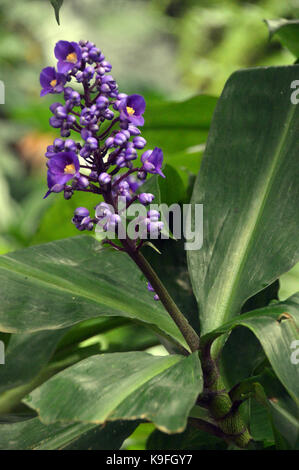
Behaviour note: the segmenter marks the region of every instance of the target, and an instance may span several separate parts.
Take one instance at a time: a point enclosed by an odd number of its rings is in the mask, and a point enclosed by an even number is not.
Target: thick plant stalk
[[[194,352],[198,350],[199,346],[199,337],[175,303],[169,294],[167,290],[152,267],[138,250],[132,248],[129,241],[122,240],[122,243],[128,254],[137,265],[153,287],[160,300],[167,311],[178,327],[186,341],[191,351]]]
[[[212,418],[214,419],[218,426],[225,436],[226,440],[232,442],[240,448],[246,448],[252,440],[250,433],[239,412],[239,402],[233,403],[225,387],[216,362],[211,355],[211,343],[205,346],[201,353],[201,359],[204,381],[204,391],[200,399],[200,403],[208,408]]]

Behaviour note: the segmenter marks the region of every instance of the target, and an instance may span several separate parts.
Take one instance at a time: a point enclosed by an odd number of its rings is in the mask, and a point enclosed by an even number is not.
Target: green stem
[[[122,244],[131,258],[140,269],[150,283],[161,302],[171,317],[178,327],[186,341],[192,353],[193,352],[199,349],[199,337],[177,306],[154,270],[140,252],[133,248],[128,240],[122,240]]]
[[[201,358],[204,381],[204,391],[200,399],[201,404],[206,406],[217,425],[226,437],[226,440],[231,441],[241,448],[247,448],[252,439],[250,433],[239,412],[239,402],[233,403],[225,387],[217,365],[211,354],[211,344],[208,344],[201,352]]]

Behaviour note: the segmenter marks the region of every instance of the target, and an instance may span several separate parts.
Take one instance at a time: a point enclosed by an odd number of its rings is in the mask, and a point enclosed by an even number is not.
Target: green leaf
[[[280,283],[279,298],[282,300],[287,298],[294,294],[298,290],[299,280],[299,263],[297,263],[291,270],[284,274],[280,277]]]
[[[6,352],[4,365],[0,367],[0,393],[13,388],[18,387],[27,383],[34,377],[49,360],[54,352],[59,341],[65,333],[64,329],[59,330],[38,332],[31,334],[17,334],[11,336]]]
[[[221,370],[230,389],[238,383],[253,375],[254,371],[266,359],[262,348],[258,340],[252,332],[246,328],[238,328],[232,332],[224,346],[221,355]],[[279,281],[275,282],[248,300],[242,308],[242,312],[246,312],[267,306],[272,300],[278,300],[278,295]],[[232,367],[232,362],[235,366]]]
[[[45,243],[56,240],[76,236],[78,235],[78,231],[74,225],[71,222],[75,209],[82,206],[87,208],[92,212],[93,208],[102,201],[101,196],[90,193],[76,192],[70,200],[65,200],[62,194],[51,194],[47,200],[47,203],[51,204],[41,219],[37,230],[31,241],[31,245]]]
[[[299,56],[299,20],[293,20],[280,19],[276,20],[265,20],[269,30],[270,40],[273,36],[278,37],[282,44],[292,52],[297,59]]]
[[[164,153],[164,162],[170,165],[175,168],[182,180],[185,187],[188,187],[190,177],[197,175],[199,171],[205,145],[204,144],[192,147],[178,153]]]
[[[290,84],[299,75],[299,65],[288,67],[261,68],[238,71],[231,76],[226,85],[216,108],[201,168],[195,184],[192,203],[204,205],[203,246],[200,250],[188,251],[189,268],[195,295],[198,302],[203,335],[208,333],[239,313],[245,301],[264,288],[293,266],[299,258],[298,234],[299,230],[299,210],[298,160],[299,144],[297,136],[299,121],[299,107],[290,102]]]
[[[250,431],[254,440],[259,441],[263,441],[266,447],[272,446],[275,443],[277,449],[285,450],[298,448],[299,442],[299,407],[291,398],[270,368],[266,366],[260,374],[244,381],[234,388],[232,392],[234,400],[249,398],[250,420]]]
[[[184,184],[179,174],[173,166],[166,164],[163,169],[163,173],[165,174],[165,179],[158,175],[151,176],[147,181],[145,181],[138,191],[139,193],[144,192],[151,192],[154,194],[155,198],[153,202],[159,204],[163,203],[169,205],[183,201],[184,195]]]
[[[253,375],[256,368],[266,359],[262,348],[259,342],[253,333],[246,328],[239,328],[233,330],[226,343],[221,353],[221,371],[230,389],[231,388],[243,380]]]
[[[100,353],[144,350],[159,345],[159,340],[156,334],[142,324],[136,324],[127,319],[116,317],[109,319],[102,317],[79,323],[70,329],[52,330],[28,334],[12,334],[9,343],[6,348],[5,363],[0,369],[0,414],[10,412],[15,409],[26,395],[61,370],[72,365],[89,356]]]
[[[34,247],[0,257],[0,293],[2,301],[0,311],[0,332],[31,332],[43,330],[65,328],[86,319],[103,315],[107,317],[118,316],[134,319],[155,327],[161,333],[173,339],[184,347],[188,348],[178,328],[165,311],[162,306],[155,302],[146,288],[146,282],[140,279],[140,272],[126,254],[102,248],[98,242],[91,238],[82,236]]]
[[[58,24],[59,25],[60,25],[59,12],[61,7],[63,3],[63,0],[50,0],[51,3],[54,9],[55,13],[56,20]]]
[[[255,400],[251,398],[250,403],[250,430],[252,437],[255,441],[263,441],[266,448],[267,447],[275,444],[275,440],[270,416],[269,415],[269,407],[263,406]]]
[[[223,440],[193,427],[189,425],[183,433],[171,435],[168,435],[156,429],[149,437],[147,441],[147,450],[180,450],[184,451],[189,450],[224,450],[228,447]]]
[[[5,450],[99,450],[116,450],[120,448],[123,442],[134,430],[139,423],[132,421],[133,422],[117,421],[112,423],[108,423],[105,427],[93,424],[75,423],[77,424],[54,424],[45,426],[38,418],[34,418],[12,423],[0,423],[0,449]]]
[[[290,298],[286,301],[273,304],[267,307],[256,310],[240,316],[228,323],[209,333],[201,338],[201,346],[218,337],[229,332],[236,327],[243,326],[250,329],[259,340],[270,363],[274,371],[281,382],[285,387],[296,403],[299,403],[299,369],[292,359],[292,354],[294,351],[291,344],[299,339],[299,293]]]
[[[267,410],[270,415],[277,447],[283,449],[295,449],[299,450],[299,408],[287,393],[285,389],[277,379],[269,368],[266,368],[260,376],[260,381],[269,400],[267,402]]]
[[[277,280],[247,300],[243,306],[241,313],[245,313],[259,308],[266,307],[270,302],[274,301],[279,300],[278,294],[280,285],[279,280]]]
[[[147,107],[145,115],[145,125],[143,129],[143,134],[148,142],[149,146],[156,146],[162,148],[168,163],[171,163],[171,155],[204,142],[205,142],[209,129],[212,117],[217,101],[216,97],[200,95],[191,98],[183,102],[153,102]]]
[[[80,422],[97,424],[120,419],[128,420],[145,419],[153,422],[157,427],[165,432],[173,433],[184,431],[188,415],[202,389],[202,378],[198,354],[195,353],[187,357],[176,355],[161,357],[154,356],[141,352],[117,353],[91,357],[59,373],[40,387],[33,391],[25,401],[27,405],[36,410],[45,424],[49,424],[57,421],[66,422]]]

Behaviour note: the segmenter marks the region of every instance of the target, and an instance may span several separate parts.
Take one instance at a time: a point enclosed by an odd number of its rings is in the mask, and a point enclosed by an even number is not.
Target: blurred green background
[[[0,78],[5,84],[5,104],[0,106],[0,254],[35,244],[79,234],[70,222],[74,207],[85,204],[86,196],[76,196],[72,201],[64,201],[62,195],[52,195],[46,201],[42,199],[46,189],[46,171],[44,154],[47,147],[57,135],[48,125],[51,97],[40,99],[39,72],[44,66],[56,64],[52,49],[59,39],[74,41],[88,39],[96,43],[113,65],[112,73],[124,93],[143,93],[147,99],[151,125],[159,119],[161,102],[166,121],[180,120],[180,106],[167,106],[164,101],[184,101],[195,95],[203,94],[215,97],[219,96],[228,77],[234,70],[245,67],[292,64],[295,58],[275,40],[269,42],[267,28],[262,19],[299,18],[299,0],[246,0],[65,0],[60,12],[61,26],[57,25],[49,0],[0,0]],[[184,158],[192,153],[193,163],[187,165],[189,178],[199,168],[206,132],[198,133],[198,147],[176,148],[175,136],[167,133],[167,164],[184,169]],[[188,120],[179,131],[178,137],[185,141],[184,128],[200,122],[207,131],[216,99],[210,99],[198,105],[198,116],[187,112]],[[299,289],[299,266],[283,276],[280,294],[282,299]],[[142,443],[144,439],[139,427],[139,433],[126,444],[138,448],[138,438]],[[157,128],[151,135],[153,141],[164,136]],[[187,199],[178,189],[177,198]],[[184,181],[184,173],[178,174]]]

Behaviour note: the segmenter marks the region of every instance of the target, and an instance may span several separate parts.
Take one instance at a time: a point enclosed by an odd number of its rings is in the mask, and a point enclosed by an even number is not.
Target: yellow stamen
[[[135,114],[135,110],[131,107],[127,106],[126,110],[127,108],[127,113],[130,115],[134,115]]]
[[[74,174],[75,172],[75,165],[73,164],[68,164],[70,165],[66,165],[64,169],[64,173],[69,174]]]
[[[77,54],[75,52],[71,52],[73,53],[68,54],[66,58],[67,61],[73,63],[77,63],[78,59],[77,58]]]
[[[57,80],[55,79],[53,79],[50,83],[51,86],[54,87],[57,85]]]

